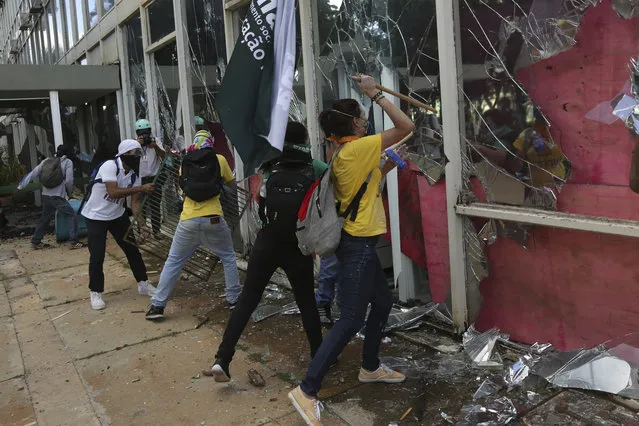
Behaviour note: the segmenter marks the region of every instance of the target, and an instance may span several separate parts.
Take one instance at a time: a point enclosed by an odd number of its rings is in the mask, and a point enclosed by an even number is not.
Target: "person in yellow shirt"
[[[524,130],[513,144],[513,146],[517,152],[517,156],[529,162],[531,184],[536,187],[549,186],[555,186],[554,178],[556,177],[562,180],[566,179],[568,174],[566,166],[567,159],[559,146],[552,141],[549,129],[543,117],[539,111],[535,108],[535,122],[531,127]]]
[[[339,262],[339,286],[341,297],[341,316],[327,335],[312,360],[302,384],[289,393],[289,399],[308,424],[320,424],[320,402],[316,399],[324,376],[349,341],[363,326],[368,304],[372,304],[366,325],[366,334],[363,348],[362,367],[359,372],[359,381],[365,383],[375,382],[396,383],[404,381],[406,377],[380,363],[379,352],[383,329],[392,306],[392,296],[376,251],[377,241],[386,231],[385,213],[380,193],[380,188],[383,172],[379,167],[382,152],[410,134],[414,128],[413,122],[377,89],[374,79],[368,76],[354,77],[362,91],[380,106],[396,127],[379,134],[366,136],[368,121],[361,105],[355,99],[343,99],[336,102],[319,116],[320,125],[333,147],[343,145],[336,155],[331,169],[335,196],[338,202],[339,213],[343,213],[360,191],[364,191],[359,203],[347,217],[336,254]]]
[[[200,245],[204,245],[219,257],[224,267],[226,290],[226,301],[232,309],[237,302],[241,291],[237,263],[230,230],[223,216],[220,195],[224,183],[234,183],[234,176],[225,158],[213,151],[214,140],[208,131],[198,131],[182,162],[180,183],[185,195],[183,210],[173,239],[168,257],[163,267],[158,286],[146,316],[147,320],[157,320],[163,318],[164,308],[185,263]]]

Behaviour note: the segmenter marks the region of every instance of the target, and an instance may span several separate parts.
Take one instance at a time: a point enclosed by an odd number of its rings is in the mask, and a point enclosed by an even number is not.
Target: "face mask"
[[[123,163],[124,164],[131,169],[138,175],[139,175],[139,173],[140,157],[135,155],[122,155],[120,157]]]

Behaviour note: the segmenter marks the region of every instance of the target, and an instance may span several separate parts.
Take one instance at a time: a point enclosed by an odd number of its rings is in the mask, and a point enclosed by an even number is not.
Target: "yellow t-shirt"
[[[546,144],[549,149],[542,153],[538,153],[533,147],[528,148],[525,159],[537,167],[530,167],[531,183],[534,187],[552,186],[554,183],[553,175],[565,180],[566,173],[566,169],[563,163],[566,158],[559,146],[551,142]],[[525,148],[526,136],[527,131],[525,130],[520,135],[513,145],[517,150],[521,151]]]
[[[183,208],[180,218],[181,221],[204,216],[216,215],[223,216],[222,208],[219,195],[208,200],[201,202],[197,202],[187,197],[185,197]],[[222,177],[227,184],[235,180],[233,174],[225,158],[218,154],[217,158],[219,162]]]
[[[382,177],[379,167],[381,156],[382,139],[380,134],[361,138],[351,142],[347,142],[339,152],[333,163],[332,174],[336,199],[340,202],[341,214],[353,199],[371,171],[372,173],[367,189],[360,203],[356,220],[352,221],[347,217],[344,229],[350,235],[360,237],[367,237],[380,235],[386,233],[386,216],[380,192],[380,184]]]

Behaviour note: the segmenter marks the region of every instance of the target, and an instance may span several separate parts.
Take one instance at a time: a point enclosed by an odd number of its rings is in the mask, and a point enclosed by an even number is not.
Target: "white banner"
[[[295,0],[277,0],[276,17],[274,31],[274,68],[273,85],[271,99],[271,111],[270,126],[268,138],[269,143],[275,148],[282,152],[289,115],[289,111],[293,87],[296,52],[296,33]]]

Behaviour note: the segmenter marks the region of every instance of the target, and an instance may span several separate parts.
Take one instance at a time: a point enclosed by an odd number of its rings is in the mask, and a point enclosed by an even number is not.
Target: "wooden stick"
[[[439,112],[436,109],[417,100],[405,95],[387,88],[378,84],[375,85],[377,89],[384,92],[401,99],[411,104],[411,105],[425,109],[436,114]]]
[[[412,132],[404,138],[402,140],[388,148],[387,149],[395,150],[396,149],[402,145],[407,141],[413,136],[413,132]],[[385,152],[386,151],[385,149],[382,153],[382,158],[386,158],[387,156]]]
[[[408,408],[410,409],[407,409],[405,413],[401,416],[400,421],[403,421],[408,415],[412,410],[412,407]]]

